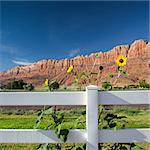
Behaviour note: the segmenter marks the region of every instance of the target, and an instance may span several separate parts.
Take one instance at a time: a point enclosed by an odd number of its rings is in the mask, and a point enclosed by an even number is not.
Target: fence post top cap
[[[90,85],[85,88],[88,90],[98,90],[98,86],[92,85]]]

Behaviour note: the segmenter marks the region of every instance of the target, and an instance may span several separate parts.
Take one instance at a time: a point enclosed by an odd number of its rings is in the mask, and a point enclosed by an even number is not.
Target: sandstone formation
[[[5,72],[1,72],[0,75],[0,82],[1,84],[5,84],[15,79],[23,79],[23,80],[36,86],[42,86],[44,80],[47,78],[51,80],[57,80],[61,84],[65,84],[69,85],[71,84],[73,80],[73,76],[71,74],[67,74],[66,71],[69,66],[72,65],[74,66],[74,71],[84,71],[89,72],[92,70],[93,74],[92,76],[91,74],[91,80],[95,80],[99,84],[104,81],[108,80],[108,75],[111,71],[115,76],[113,80],[115,80],[116,76],[116,71],[117,67],[115,63],[116,58],[120,55],[123,55],[127,57],[127,65],[125,66],[125,70],[127,71],[129,75],[127,76],[121,76],[118,80],[116,84],[119,86],[122,86],[132,84],[137,84],[139,80],[144,79],[148,82],[150,83],[150,42],[146,42],[142,40],[136,40],[136,41],[129,45],[123,45],[115,47],[111,50],[107,52],[101,52],[97,53],[100,57],[101,58],[96,58],[94,53],[90,55],[86,56],[81,56],[75,57],[71,59],[57,60],[42,60],[37,62],[30,65],[18,67],[9,70]],[[100,64],[104,68],[102,72],[99,74],[99,68]],[[95,61],[95,65],[96,64],[93,69],[92,68]]]

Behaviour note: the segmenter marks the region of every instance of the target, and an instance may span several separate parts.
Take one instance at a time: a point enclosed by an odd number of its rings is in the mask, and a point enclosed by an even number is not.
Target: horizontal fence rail
[[[50,130],[50,131],[43,130],[25,129],[0,129],[0,143],[64,143],[59,139],[57,138],[54,132],[55,131]],[[81,140],[84,143],[86,143],[86,134],[85,130],[80,130],[74,129],[76,130],[70,130],[69,135],[67,139],[67,143],[81,143]]]
[[[19,105],[17,106],[26,105],[40,105],[38,106],[45,105],[86,105],[86,99],[84,98],[85,92],[0,92],[0,105],[6,106],[10,105],[14,106]]]
[[[0,143],[62,143],[62,141],[56,137],[55,133],[51,130],[49,131],[44,130],[24,129],[0,129]],[[99,139],[98,140],[99,143],[112,142],[122,143],[139,142],[149,142],[150,140],[150,129],[120,129],[115,131],[105,129],[107,130],[99,130],[98,135]],[[74,130],[70,130],[68,138],[66,143],[86,143],[87,141],[87,137],[86,130],[80,130],[76,129]]]
[[[86,105],[87,103],[85,96],[85,92],[0,92],[0,105],[3,106],[14,106],[18,105],[18,106],[40,105],[38,106],[45,105]],[[98,92],[98,97],[99,95],[98,102],[99,104],[110,105],[137,104],[150,104],[150,92],[147,90],[141,91],[143,90],[139,90],[135,91],[116,91]]]
[[[133,104],[150,104],[150,91],[148,90],[143,90],[145,91],[139,90],[135,90],[137,91],[111,91],[103,92],[99,92],[99,104],[110,105],[116,105]]]
[[[98,104],[109,105],[123,105],[134,104],[138,105],[143,104],[150,104],[150,90],[122,91],[98,91],[98,88],[95,86],[87,86],[86,91],[80,92],[0,92],[0,106],[30,106],[53,105],[86,105],[86,130],[77,130],[79,129],[70,130],[68,138],[66,143],[86,143],[86,150],[98,150],[98,143],[103,143],[107,142],[116,143],[121,143],[142,142],[150,142],[150,128],[144,129],[120,129],[115,131],[111,130],[98,130]],[[0,129],[0,143],[63,143],[56,136],[53,130],[46,130],[24,129]]]
[[[103,143],[107,142],[114,143],[124,143],[139,142],[149,142],[150,140],[150,129],[146,129],[142,128],[144,129],[120,129],[115,131],[111,130],[100,130],[99,133],[99,143]]]

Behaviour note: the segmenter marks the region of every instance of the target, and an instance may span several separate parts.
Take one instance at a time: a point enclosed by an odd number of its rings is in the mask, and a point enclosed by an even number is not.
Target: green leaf
[[[117,116],[117,120],[118,119],[128,118],[126,116]]]
[[[122,74],[127,76],[128,74],[128,73],[124,71],[120,73],[122,73]]]
[[[64,118],[64,113],[59,113],[57,116],[58,119],[61,124]]]
[[[116,123],[112,123],[108,125],[110,126],[108,127],[112,128],[116,127],[117,124]]]
[[[121,145],[120,150],[128,150],[126,146],[122,146]]]
[[[60,131],[60,139],[64,142],[66,142],[69,131],[68,129],[64,129]]]
[[[42,146],[42,144],[39,144],[36,149],[39,150]]]
[[[58,137],[59,139],[60,137],[61,126],[59,124],[55,129],[55,133]]]
[[[40,121],[41,120],[36,120],[36,124],[38,124]]]
[[[107,82],[103,82],[102,84],[102,88],[105,90],[111,90],[112,88],[112,84],[111,83],[106,81]]]
[[[34,129],[38,128],[41,122],[41,120],[37,120],[35,125],[34,128]]]
[[[123,68],[122,67],[118,67],[118,72],[123,72]]]
[[[51,114],[54,110],[53,111],[53,107],[49,108],[45,110],[44,111],[43,113],[47,115]]]
[[[114,129],[115,132],[117,130],[117,126],[115,126]]]
[[[38,115],[39,117],[42,113],[42,112],[43,111],[38,112],[37,116]]]
[[[136,144],[134,143],[130,143],[130,147],[132,148],[136,146]]]
[[[109,75],[109,78],[113,78],[114,76],[111,72]]]

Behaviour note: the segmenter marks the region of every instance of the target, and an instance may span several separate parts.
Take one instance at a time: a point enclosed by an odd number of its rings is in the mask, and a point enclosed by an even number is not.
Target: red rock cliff
[[[117,83],[119,85],[135,84],[139,81],[138,80],[144,79],[148,81],[150,84],[150,42],[146,42],[142,40],[138,40],[136,41],[130,45],[123,45],[115,47],[111,50],[103,53],[101,52],[97,54],[101,57],[100,58],[96,58],[94,54],[92,54],[88,56],[79,56],[71,59],[57,60],[42,60],[37,62],[30,65],[19,67],[14,68],[5,72],[1,72],[0,75],[0,81],[2,84],[6,84],[8,82],[13,79],[22,79],[37,86],[43,85],[42,84],[45,78],[54,79],[58,80],[61,84],[71,84],[71,83],[73,79],[71,75],[67,75],[66,72],[67,68],[71,65],[75,66],[74,67],[74,70],[79,71],[84,71],[82,70],[91,71],[93,65],[96,59],[96,64],[92,71],[92,72],[97,73],[98,73],[99,67],[101,64],[104,68],[100,76],[96,75],[93,74],[91,78],[92,80],[96,80],[99,84],[104,81],[107,80],[108,73],[112,73],[116,74],[116,69],[117,67],[115,63],[116,58],[120,55],[123,55],[127,57],[127,64],[125,68],[129,75],[126,77],[121,76]]]

